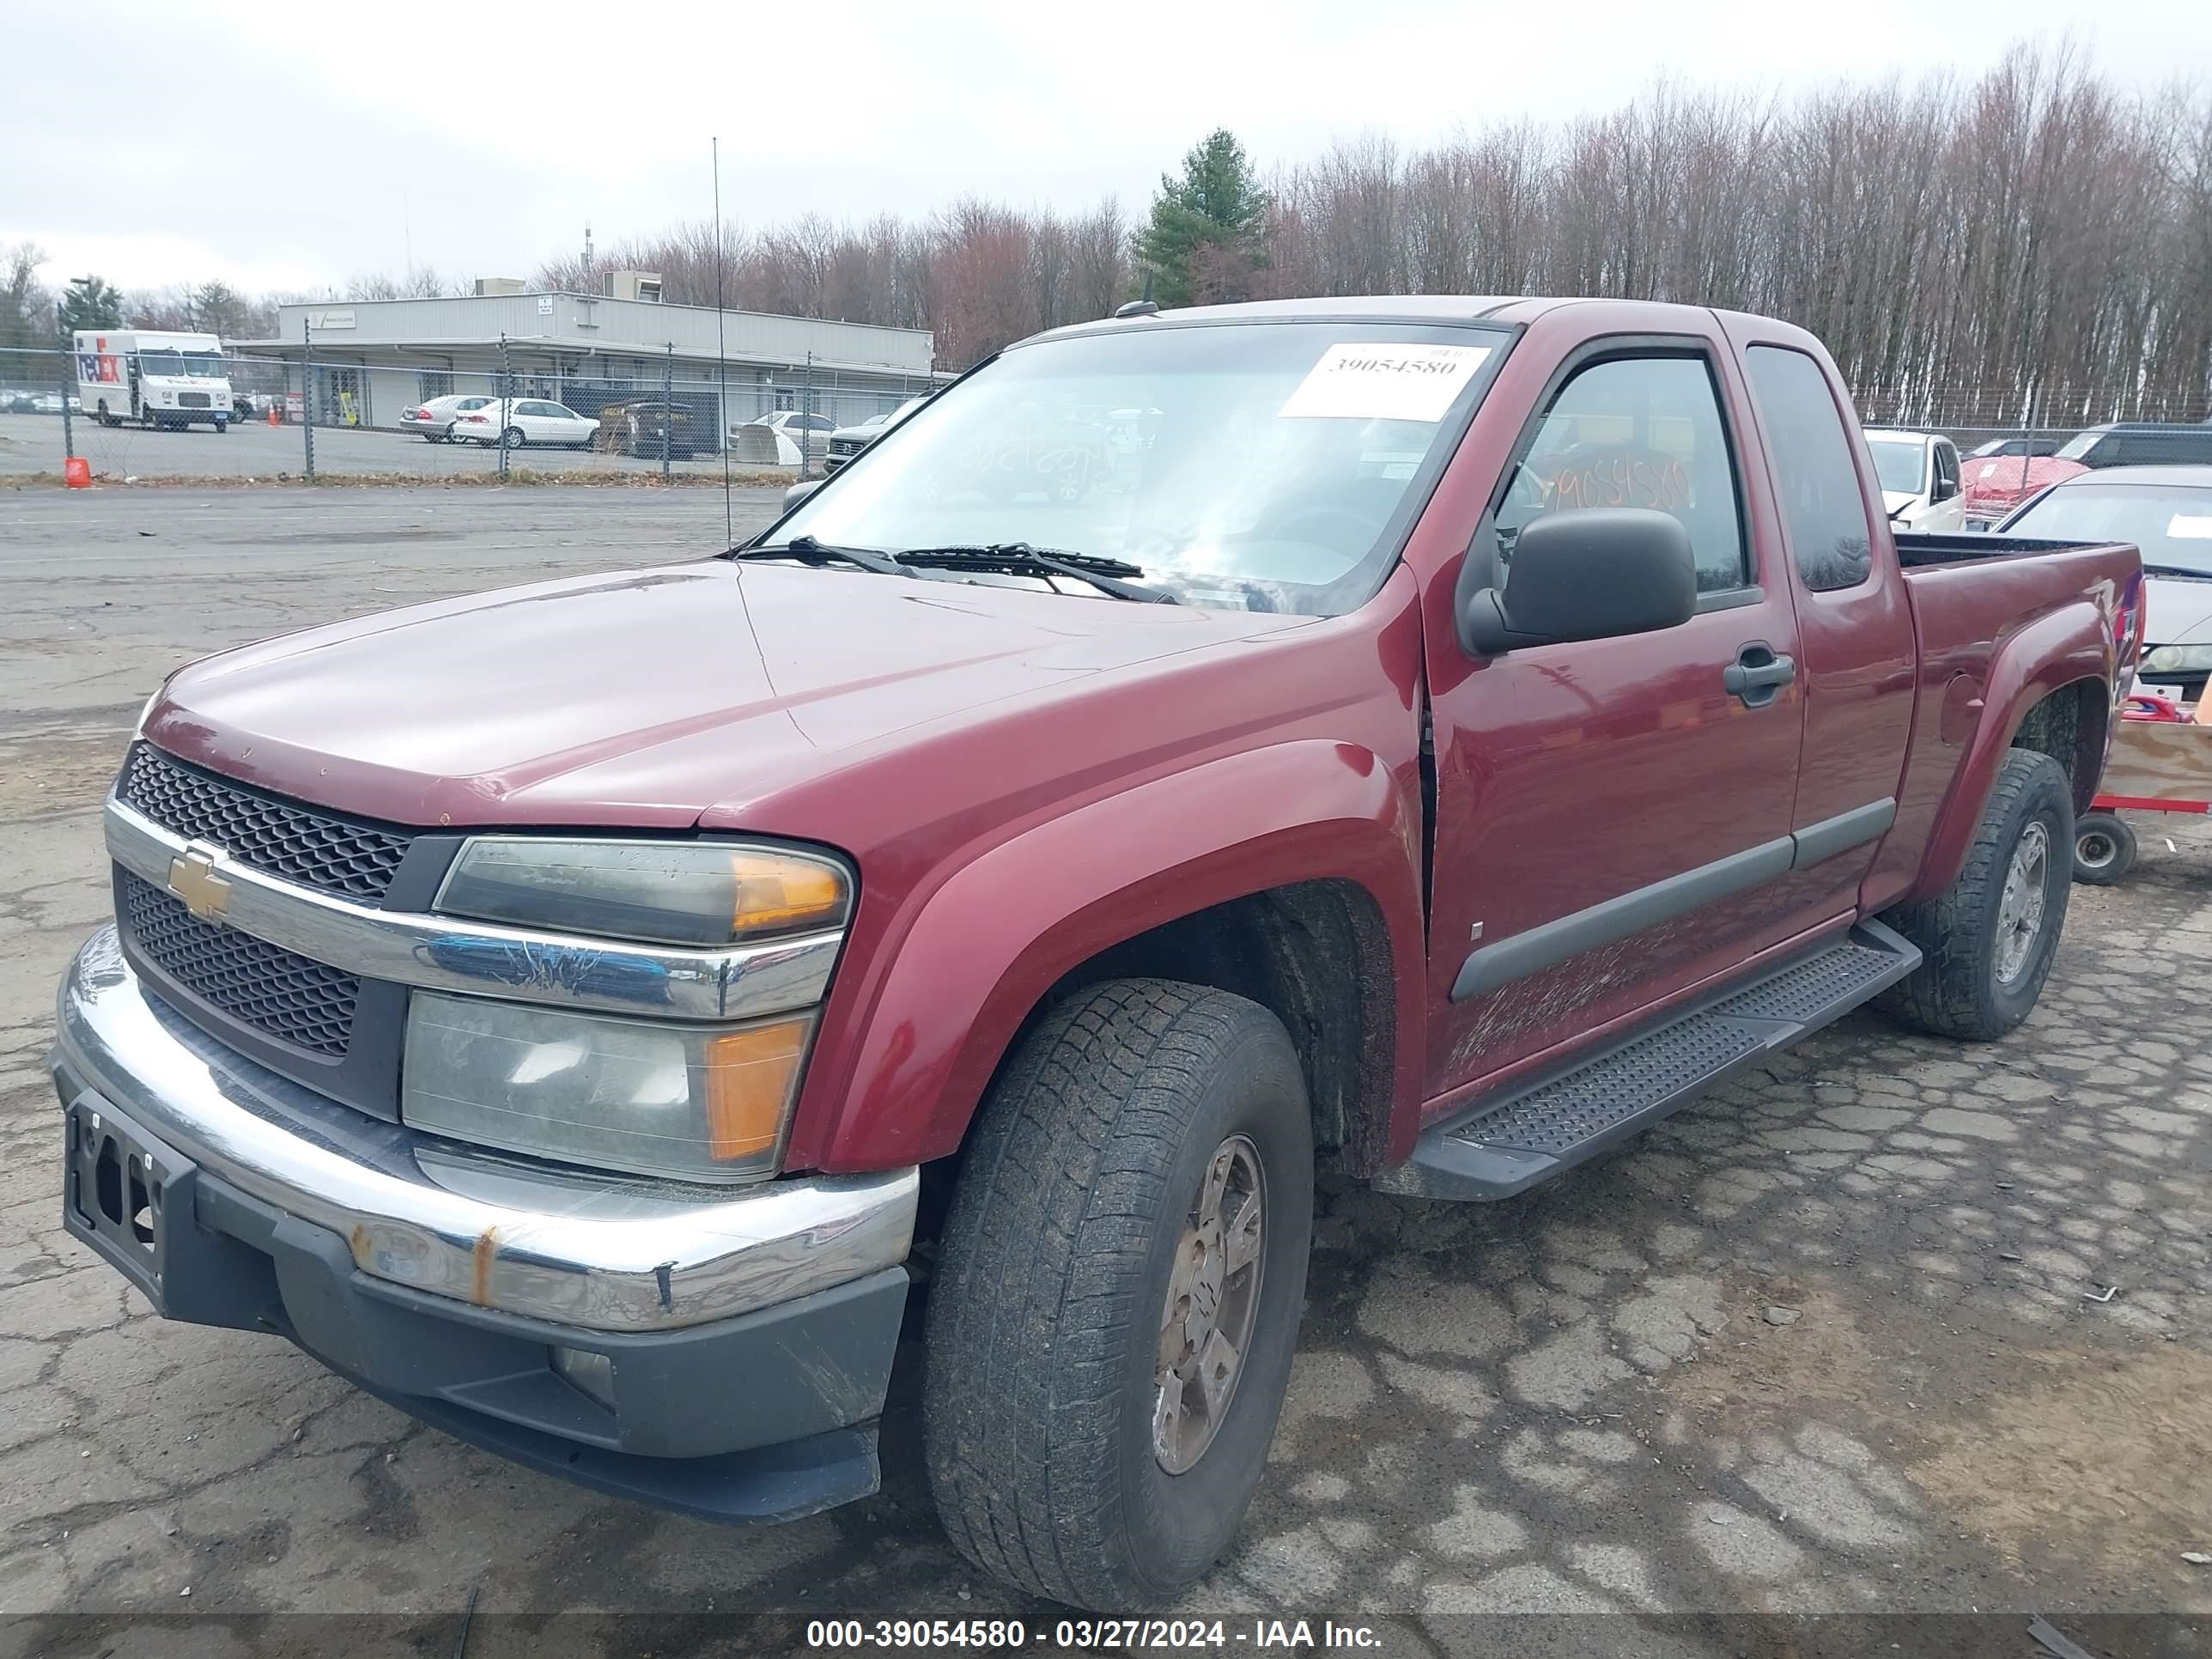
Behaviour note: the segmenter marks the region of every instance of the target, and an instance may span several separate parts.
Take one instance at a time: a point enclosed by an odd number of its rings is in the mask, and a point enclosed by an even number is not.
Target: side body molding
[[[1862,806],[1476,949],[1467,956],[1452,987],[1451,1000],[1462,1002],[1733,895],[1877,839],[1887,830],[1896,814],[1895,799],[1886,797]]]

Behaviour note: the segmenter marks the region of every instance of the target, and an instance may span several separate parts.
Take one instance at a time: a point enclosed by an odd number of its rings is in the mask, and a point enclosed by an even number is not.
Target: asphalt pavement
[[[301,426],[241,422],[220,434],[209,426],[149,431],[136,426],[107,428],[88,417],[73,418],[67,443],[58,416],[0,415],[0,479],[62,474],[70,442],[102,483],[200,479],[274,483],[303,480],[307,471],[306,431]],[[433,443],[420,435],[368,428],[317,427],[313,434],[317,479],[402,477],[480,481],[497,477],[499,450],[472,443]],[[509,471],[543,474],[658,477],[659,460],[532,445],[508,453]],[[669,473],[693,481],[720,480],[723,464],[719,455],[671,461]]]

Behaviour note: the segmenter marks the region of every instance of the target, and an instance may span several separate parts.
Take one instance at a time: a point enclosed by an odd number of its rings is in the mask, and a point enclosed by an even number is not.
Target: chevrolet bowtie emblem
[[[210,921],[220,919],[228,904],[232,884],[215,872],[218,854],[195,845],[171,862],[167,883],[171,892],[184,902],[193,915]]]

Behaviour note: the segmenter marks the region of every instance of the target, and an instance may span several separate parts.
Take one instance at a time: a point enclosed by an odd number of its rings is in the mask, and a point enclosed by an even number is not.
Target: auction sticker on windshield
[[[2212,515],[2174,514],[2171,520],[2166,534],[2171,538],[2212,539]]]
[[[1490,355],[1490,346],[1363,343],[1331,345],[1279,410],[1278,417],[1383,419],[1436,422],[1441,421],[1461,389]]]

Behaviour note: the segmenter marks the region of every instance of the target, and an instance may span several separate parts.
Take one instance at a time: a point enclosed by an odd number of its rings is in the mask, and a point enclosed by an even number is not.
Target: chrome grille
[[[118,798],[155,823],[179,835],[219,845],[234,860],[276,877],[359,902],[380,903],[410,846],[410,837],[277,799],[184,766],[143,742],[133,747],[118,785]]]
[[[118,872],[123,890],[123,920],[139,952],[189,992],[241,1022],[282,1041],[318,1054],[343,1057],[349,1048],[360,983],[356,977],[228,927],[202,921],[174,897],[128,871]]]

